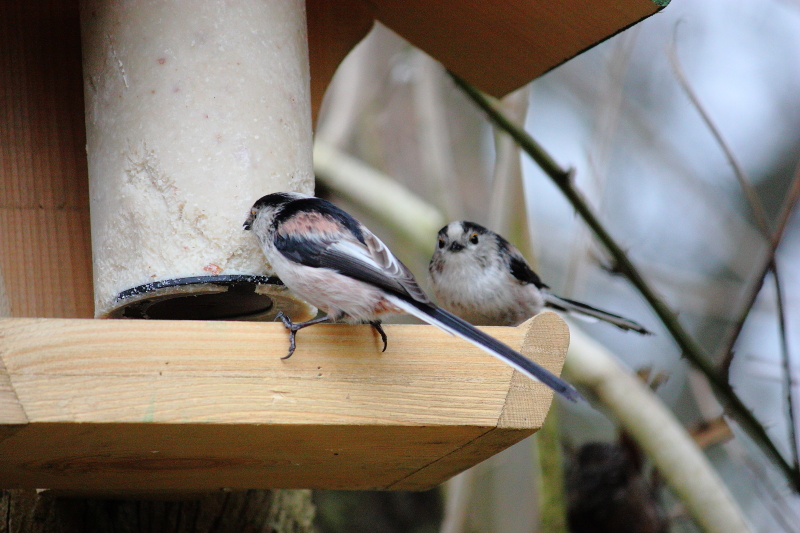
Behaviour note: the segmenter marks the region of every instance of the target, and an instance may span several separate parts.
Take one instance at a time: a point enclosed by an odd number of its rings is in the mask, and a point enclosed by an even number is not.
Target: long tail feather
[[[582,398],[575,388],[536,363],[494,338],[482,332],[467,322],[443,309],[426,303],[410,301],[394,296],[388,297],[392,303],[410,314],[449,333],[462,338],[525,374],[535,380],[541,382],[566,398],[574,402]]]
[[[555,309],[576,315],[579,319],[582,316],[598,319],[614,325],[624,330],[634,331],[644,335],[651,335],[652,333],[641,325],[634,321],[587,305],[580,302],[560,297],[548,292],[544,293],[546,306]]]

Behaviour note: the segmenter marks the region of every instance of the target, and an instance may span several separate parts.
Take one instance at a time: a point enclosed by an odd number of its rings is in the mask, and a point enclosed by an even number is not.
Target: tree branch
[[[800,194],[800,164],[798,164],[787,197],[784,201],[780,214],[778,215],[776,227],[772,234],[767,251],[766,251],[755,276],[749,288],[745,291],[746,299],[734,321],[734,325],[719,351],[723,359],[721,365],[723,373],[727,374],[732,359],[733,348],[751,308],[760,292],[767,274],[771,271],[777,249]]]
[[[776,249],[780,241],[775,239],[770,229],[769,221],[762,202],[743,168],[728,145],[693,89],[681,66],[675,47],[675,37],[666,52],[677,80],[719,145],[732,168],[759,229],[766,241],[772,245],[772,250]],[[778,314],[782,365],[784,370],[786,399],[788,410],[788,435],[792,461],[795,471],[798,471],[797,439],[795,427],[794,404],[790,358],[785,321],[785,311],[781,289],[781,283],[773,250],[768,270],[772,272],[775,281],[777,316]],[[723,365],[723,372],[727,373],[733,358],[733,343],[724,354]],[[737,337],[743,327],[743,323],[752,308],[754,301],[739,314],[743,322],[734,327]]]
[[[652,391],[635,376],[621,366],[610,352],[573,325],[571,329],[571,341],[564,369],[565,375],[574,383],[586,386],[612,411],[621,424],[653,461],[654,465],[670,487],[679,498],[702,531],[720,533],[743,533],[751,531],[741,510],[708,460],[676,418]]]
[[[683,328],[676,315],[646,282],[624,251],[609,234],[579,190],[574,186],[573,179],[574,169],[563,170],[534,139],[523,130],[514,126],[481,92],[461,78],[451,72],[451,76],[455,82],[489,117],[493,123],[513,137],[527,154],[537,163],[563,193],[577,212],[594,233],[615,261],[615,270],[623,274],[632,283],[653,309],[676,342],[686,358],[705,375],[723,405],[733,417],[782,471],[796,491],[800,492],[800,474],[785,460],[767,434],[764,428],[733,391],[723,375],[716,371],[707,353]]]
[[[769,226],[769,221],[761,201],[742,167],[708,113],[706,111],[690,84],[682,68],[676,53],[673,39],[672,45],[668,49],[667,54],[676,79],[697,111],[722,150],[728,162],[731,166],[743,192],[748,205],[754,216],[758,228],[768,242],[771,238],[771,232]]]

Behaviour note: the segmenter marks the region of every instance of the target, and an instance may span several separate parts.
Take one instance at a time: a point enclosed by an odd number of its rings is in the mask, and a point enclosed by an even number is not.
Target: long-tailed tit
[[[624,330],[632,330],[642,334],[651,334],[648,330],[634,321],[595,308],[579,302],[554,295],[530,267],[518,249],[501,236],[480,225],[466,221],[454,221],[439,231],[437,245],[429,265],[429,271],[434,291],[440,305],[468,322],[478,325],[517,325],[547,307],[608,322]]]
[[[407,313],[466,340],[573,401],[581,397],[573,387],[521,354],[432,303],[419,286],[412,274],[389,250],[386,246],[361,223],[329,202],[297,193],[274,193],[261,198],[253,206],[243,228],[254,232],[269,263],[276,274],[293,293],[325,312],[326,316],[295,324],[286,316],[281,317],[290,334],[289,358],[295,349],[295,334],[301,328],[328,320],[371,324],[380,332],[386,349],[386,337],[381,328],[381,318],[387,315]]]

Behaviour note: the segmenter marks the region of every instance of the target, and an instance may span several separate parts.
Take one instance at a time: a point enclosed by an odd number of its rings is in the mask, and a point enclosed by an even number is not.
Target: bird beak
[[[250,215],[244,223],[243,226],[244,230],[250,230],[255,218],[256,213],[252,211],[251,211]]]
[[[457,242],[452,242],[450,246],[449,245],[449,250],[452,252],[458,252],[464,249],[463,245]]]

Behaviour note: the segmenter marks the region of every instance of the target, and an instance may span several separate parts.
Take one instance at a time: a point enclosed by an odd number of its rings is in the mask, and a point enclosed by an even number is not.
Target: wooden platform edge
[[[542,425],[552,402],[554,394],[552,390],[535,383],[519,372],[515,371],[500,415],[495,426],[462,447],[389,486],[389,490],[425,490],[433,488],[424,481],[436,471],[435,477],[447,479],[483,461],[536,432]],[[522,354],[538,362],[557,375],[561,372],[569,345],[569,330],[567,324],[555,313],[546,310],[517,327],[527,331],[519,350]],[[535,407],[546,405],[543,410]]]
[[[2,357],[0,357],[0,421],[3,425],[0,428],[0,443],[3,439],[8,430],[2,428],[9,427],[13,427],[18,424],[25,424],[29,422],[28,418],[12,384],[10,375],[5,367]]]
[[[519,328],[527,329],[520,351],[523,355],[539,363],[556,375],[560,375],[563,367],[570,341],[569,328],[562,318],[552,311],[545,311],[523,323]],[[497,424],[498,428],[514,428],[541,427],[554,395],[552,389],[534,382],[515,370],[502,412]],[[541,405],[548,405],[544,410],[532,408]]]
[[[298,334],[298,350],[289,361],[280,361],[288,341],[281,324],[60,319],[0,319],[0,455],[7,459],[0,467],[0,486],[11,488],[55,488],[105,492],[125,489],[129,482],[145,491],[218,490],[222,488],[311,488],[421,490],[434,486],[533,433],[542,424],[553,393],[468,344],[428,326],[386,325],[390,348],[382,354],[380,340],[369,326],[315,326]],[[565,323],[556,314],[544,313],[517,328],[485,328],[488,332],[558,374],[567,350],[568,334]]]

